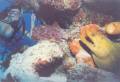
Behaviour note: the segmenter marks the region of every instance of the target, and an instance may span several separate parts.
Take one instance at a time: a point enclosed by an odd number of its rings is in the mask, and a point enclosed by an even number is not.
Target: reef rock
[[[81,5],[82,4],[81,0],[52,0],[51,5],[54,5],[56,9],[62,9],[60,10],[67,9],[75,10],[78,9]],[[45,0],[41,0],[43,1]]]
[[[80,7],[82,3],[81,0],[22,0],[28,4],[31,4],[31,7],[35,8],[35,9],[39,7],[39,2],[41,4],[42,2],[45,6],[45,4],[48,4],[55,7],[57,9],[61,10],[65,9],[69,9],[74,10]]]
[[[109,72],[99,69],[94,68],[87,65],[83,63],[79,63],[75,65],[71,68],[70,69],[68,72],[68,78],[67,82],[119,82],[118,77],[117,79],[116,75],[112,74],[114,73]]]
[[[68,57],[67,59],[66,57],[63,63],[64,66],[68,69],[75,65],[76,63],[76,59],[72,57]]]

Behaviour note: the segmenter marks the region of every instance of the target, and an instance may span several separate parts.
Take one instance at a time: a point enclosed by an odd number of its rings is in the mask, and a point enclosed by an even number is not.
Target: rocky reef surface
[[[69,71],[68,69],[68,77],[67,82],[119,82],[119,81],[116,75],[110,72],[105,71],[100,69],[98,69],[91,67],[86,64],[82,63],[79,63],[75,65],[71,68],[70,69]]]
[[[75,54],[71,52],[70,47],[71,42],[75,39],[77,39],[79,44],[80,43],[79,39],[80,40],[78,35],[81,34],[81,29],[90,24],[90,25],[97,26],[102,30],[106,24],[115,21],[119,20],[120,16],[119,14],[120,10],[119,9],[119,5],[115,5],[119,3],[120,3],[118,0],[118,2],[114,0],[107,1],[105,2],[101,0],[20,0],[23,2],[20,2],[26,10],[26,11],[33,10],[35,11],[35,16],[36,14],[37,19],[41,20],[42,25],[40,26],[36,26],[33,30],[32,40],[38,43],[36,45],[31,47],[26,50],[21,54],[21,53],[14,54],[11,58],[11,60],[8,68],[5,72],[3,76],[1,81],[4,82],[14,81],[23,82],[39,82],[37,81],[44,82],[119,82],[119,75],[115,75],[115,74],[98,68],[94,66],[93,67],[89,66],[89,62],[86,62],[88,58],[92,58],[91,55],[92,52],[90,51],[86,54],[87,48],[85,51],[75,55]],[[108,35],[105,31],[106,37],[106,38],[113,37],[115,36]],[[56,26],[52,26],[55,21],[59,24]],[[80,57],[84,59],[83,62],[79,62]],[[93,30],[97,32],[98,32],[98,30],[94,28]],[[91,27],[89,27],[89,30],[91,30]],[[78,48],[74,48],[75,51]],[[93,65],[93,60],[92,63]]]
[[[64,54],[64,53],[60,48],[60,47],[57,43],[49,41],[42,41],[42,42],[36,45],[29,48],[22,54],[18,53],[13,55],[12,58],[10,62],[10,66],[8,68],[5,72],[3,76],[3,79],[5,79],[5,78],[9,81],[11,81],[13,78],[16,82],[18,80],[22,82],[24,81],[27,82],[34,82],[32,81],[36,82],[40,80],[40,77],[38,72],[36,72],[40,70],[40,68],[43,68],[44,70],[44,66],[49,66],[49,64],[54,63],[56,60],[56,62],[61,58],[63,58]],[[55,68],[54,67],[52,68],[51,69],[51,70]],[[4,82],[6,80],[1,80]],[[47,72],[49,71],[48,69]]]

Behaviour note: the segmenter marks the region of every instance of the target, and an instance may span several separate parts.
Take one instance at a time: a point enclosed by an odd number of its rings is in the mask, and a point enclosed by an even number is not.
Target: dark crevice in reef
[[[72,23],[73,22],[73,18],[79,11],[79,9],[73,11],[68,9],[66,10],[58,10],[54,8],[54,6],[49,5],[51,4],[47,4],[39,3],[40,7],[39,11],[38,11],[35,13],[38,19],[41,20],[41,23],[44,22],[48,25],[52,25],[55,21],[57,21],[60,27],[65,29],[69,28],[69,27]]]
[[[55,72],[56,68],[62,64],[62,59],[57,60],[59,61],[53,63],[49,63],[46,65],[44,65],[41,69],[40,67],[38,71],[37,71],[40,77],[48,77]]]

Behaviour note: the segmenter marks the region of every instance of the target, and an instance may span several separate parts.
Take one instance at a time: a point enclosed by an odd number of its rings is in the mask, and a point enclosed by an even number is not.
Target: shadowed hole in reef
[[[39,19],[42,25],[44,22],[48,25],[52,25],[55,21],[57,21],[60,27],[64,29],[68,29],[71,24],[72,24],[73,20],[71,20],[75,17],[73,16],[77,16],[76,15],[79,11],[79,9],[74,10],[74,11],[69,9],[63,10],[56,9],[55,7],[50,5],[51,4],[46,4],[39,2],[40,7],[38,11],[35,12],[35,14],[38,20]]]
[[[41,69],[40,67],[38,71],[37,71],[40,77],[48,77],[55,72],[56,68],[62,64],[62,59],[61,59],[57,60],[57,61],[53,63],[49,63],[46,65],[44,65]]]

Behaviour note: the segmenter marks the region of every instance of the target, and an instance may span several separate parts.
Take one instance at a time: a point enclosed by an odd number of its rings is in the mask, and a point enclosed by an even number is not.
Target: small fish
[[[80,38],[83,43],[93,52],[92,56],[95,63],[97,67],[105,70],[108,71],[115,73],[118,73],[119,70],[120,72],[119,68],[120,70],[120,62],[119,64],[120,60],[120,49],[119,51],[120,47],[120,43],[114,43],[107,38],[103,36],[96,34],[88,30],[86,30],[86,33],[90,39],[93,43],[90,42],[85,39],[87,38],[85,38],[81,35],[79,35]]]

